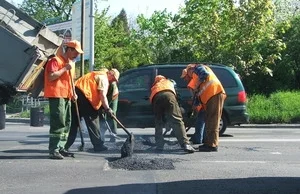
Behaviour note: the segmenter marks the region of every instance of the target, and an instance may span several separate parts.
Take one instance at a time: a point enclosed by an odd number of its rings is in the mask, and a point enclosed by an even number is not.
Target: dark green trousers
[[[49,98],[50,120],[49,142],[49,153],[52,153],[60,150],[64,148],[66,142],[68,137],[69,131],[71,124],[71,102],[69,99],[59,98]]]

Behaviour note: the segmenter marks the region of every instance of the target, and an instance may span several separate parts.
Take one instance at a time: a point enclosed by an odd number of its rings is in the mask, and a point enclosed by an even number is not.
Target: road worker
[[[192,111],[189,113],[188,117],[196,116],[195,129],[195,131],[193,135],[191,136],[190,141],[191,142],[194,144],[201,144],[204,142],[205,130],[205,112],[204,108],[202,104],[199,104],[199,102],[196,97],[193,93],[192,89],[191,91],[192,97]],[[191,80],[193,78],[191,77],[187,74],[187,70],[190,68],[196,67],[194,66],[197,64],[191,64],[186,67],[186,68],[182,70],[182,73],[181,78],[185,80],[188,84]]]
[[[78,97],[73,93],[71,81],[75,76],[75,63],[73,62],[79,54],[83,53],[80,43],[76,40],[73,40],[64,45],[64,49],[57,53],[57,55],[49,60],[45,66],[44,81],[44,97],[49,99],[50,118],[49,145],[49,159],[62,159],[66,156],[71,156],[72,154],[68,153],[64,148],[66,142],[68,137],[69,131],[71,124],[71,99],[75,100]]]
[[[101,106],[108,115],[114,114],[112,109],[109,107],[109,103],[107,98],[107,94],[109,86],[112,82],[118,82],[120,74],[118,70],[114,68],[108,71],[93,71],[86,74],[80,78],[75,82],[75,90],[78,97],[77,101],[79,112],[79,118],[83,117],[87,126],[91,142],[93,144],[93,148],[95,152],[104,151],[108,149],[104,144],[103,138],[102,138],[100,133],[99,114],[99,110]],[[68,140],[66,144],[65,149],[69,149],[73,143],[76,137],[77,132],[79,125],[78,117],[77,117],[75,108],[76,108],[74,103],[72,106],[72,122],[71,129]]]
[[[188,88],[190,88],[193,92],[196,97],[199,106],[201,104],[205,110],[205,126],[206,134],[205,141],[203,145],[199,146],[199,151],[204,152],[217,152],[219,143],[219,126],[223,107],[226,96],[225,91],[221,83],[217,77],[211,69],[206,65],[201,64],[197,64],[187,70],[187,74],[192,78],[188,84]]]
[[[189,140],[186,133],[181,111],[177,100],[173,82],[165,77],[161,75],[157,75],[151,89],[150,101],[152,105],[155,116],[155,134],[156,150],[162,151],[164,147],[163,129],[166,121],[174,131],[177,139],[179,143],[185,152],[189,153],[193,153],[195,151],[193,147],[189,144]]]

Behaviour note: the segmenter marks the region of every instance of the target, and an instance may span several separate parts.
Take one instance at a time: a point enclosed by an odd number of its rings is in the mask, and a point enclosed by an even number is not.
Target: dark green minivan
[[[195,117],[189,117],[188,114],[191,110],[192,97],[187,88],[187,83],[182,79],[180,77],[182,70],[189,64],[181,63],[173,64],[159,64],[147,65],[125,71],[121,75],[119,81],[119,98],[117,116],[122,123],[127,127],[144,128],[154,127],[154,116],[152,107],[149,101],[149,97],[152,84],[156,75],[163,75],[168,78],[175,80],[177,86],[177,90],[180,96],[181,102],[181,106],[185,109],[185,113],[183,115],[184,121],[187,128],[195,126]],[[247,99],[245,90],[241,81],[237,73],[235,73],[233,69],[227,66],[218,64],[210,64],[209,66],[214,72],[221,82],[226,92],[227,97],[224,104],[222,118],[220,124],[220,134],[223,134],[228,126],[233,125],[244,124],[249,122],[249,116],[246,111],[246,103]]]

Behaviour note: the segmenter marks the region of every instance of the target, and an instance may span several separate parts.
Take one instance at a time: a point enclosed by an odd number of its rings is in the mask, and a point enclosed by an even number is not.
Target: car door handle
[[[149,100],[149,98],[150,97],[146,96],[142,99],[147,100]]]

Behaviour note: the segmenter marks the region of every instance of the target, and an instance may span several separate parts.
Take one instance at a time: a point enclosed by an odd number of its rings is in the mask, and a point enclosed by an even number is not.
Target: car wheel
[[[225,134],[223,133],[225,132],[227,127],[228,121],[225,115],[223,113],[220,120],[219,133],[219,135]]]

